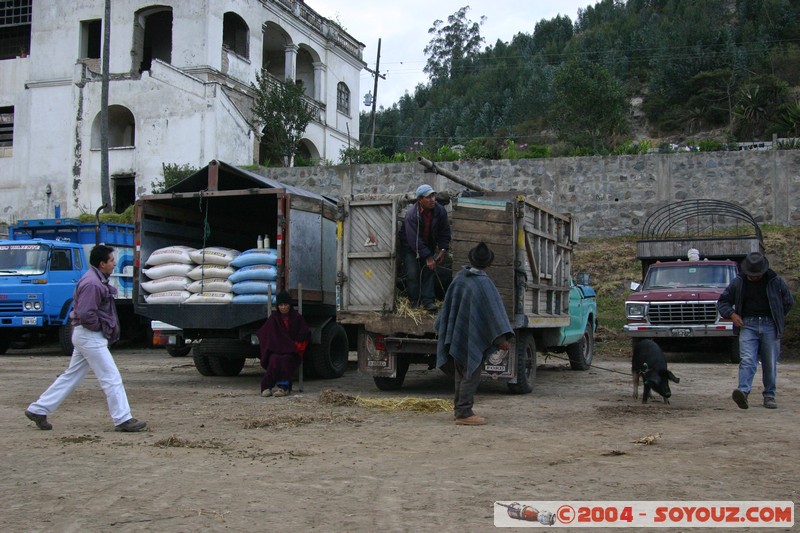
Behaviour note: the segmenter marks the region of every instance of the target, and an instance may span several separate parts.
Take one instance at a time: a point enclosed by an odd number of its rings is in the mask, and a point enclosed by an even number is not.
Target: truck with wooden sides
[[[642,263],[642,281],[631,284],[633,291],[626,299],[625,308],[627,322],[623,329],[634,345],[643,339],[651,339],[663,345],[727,352],[732,362],[739,362],[738,340],[734,335],[732,321],[721,317],[717,310],[717,301],[724,290],[737,274],[740,262],[748,253],[764,251],[761,229],[751,214],[736,204],[719,200],[697,199],[668,204],[654,211],[643,224],[642,239],[637,241],[637,257]]]
[[[566,351],[573,369],[586,370],[591,365],[597,321],[595,293],[590,286],[573,284],[571,268],[573,247],[578,241],[578,227],[574,218],[545,207],[520,192],[467,192],[451,199],[449,209],[452,237],[450,249],[454,271],[467,264],[469,250],[483,240],[495,252],[495,260],[487,272],[497,287],[515,332],[509,352],[489,359],[483,369],[483,377],[506,382],[511,393],[528,393],[532,391],[536,372],[537,351]],[[435,368],[436,354],[435,312],[404,313],[398,234],[399,228],[411,198],[400,194],[355,195],[343,194],[338,206],[337,301],[337,318],[340,323],[357,328],[359,369],[372,375],[377,387],[383,390],[400,389],[411,364]]]
[[[89,253],[96,243],[108,244],[115,249],[117,265],[109,281],[118,290],[116,303],[123,333],[127,338],[141,331],[143,326],[134,314],[132,302],[133,268],[133,225],[106,222],[86,223],[73,218],[44,218],[22,220],[8,227],[9,239],[0,241],[0,354],[4,353],[15,342],[29,344],[39,338],[45,339],[57,335],[62,353],[68,356],[72,354],[72,328],[69,322],[69,314],[72,309],[74,287],[89,267]]]
[[[135,229],[136,244],[133,295],[136,312],[152,320],[171,325],[171,333],[179,337],[180,343],[191,343],[195,367],[204,376],[231,376],[239,374],[248,358],[258,357],[256,332],[272,310],[272,303],[148,303],[141,285],[147,280],[142,268],[152,252],[165,247],[181,245],[196,249],[216,246],[242,250],[254,249],[260,236],[270,242],[278,255],[276,291],[287,290],[302,307],[302,313],[312,331],[312,341],[304,359],[304,375],[328,378],[341,377],[347,366],[349,345],[346,330],[336,322],[335,296],[336,224],[336,203],[323,196],[278,182],[219,161],[211,161],[207,166],[161,193],[143,196],[136,202]]]

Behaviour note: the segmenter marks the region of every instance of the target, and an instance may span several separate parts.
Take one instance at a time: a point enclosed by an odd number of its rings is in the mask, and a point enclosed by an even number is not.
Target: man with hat
[[[442,262],[450,245],[451,235],[449,220],[445,208],[436,201],[436,192],[429,184],[422,184],[416,190],[416,202],[407,210],[400,232],[401,251],[405,268],[407,293],[413,307],[421,306],[428,311],[436,311],[434,278],[437,266]]]
[[[767,258],[762,253],[754,252],[747,255],[741,264],[740,272],[720,296],[717,306],[721,317],[732,319],[734,331],[738,331],[740,359],[738,375],[738,387],[732,392],[732,400],[742,409],[749,408],[748,397],[757,368],[759,355],[761,359],[763,390],[763,404],[766,409],[777,409],[776,395],[777,359],[780,352],[780,339],[784,330],[784,319],[793,304],[793,298],[785,281],[770,268]]]
[[[434,325],[438,335],[437,348],[437,367],[441,368],[451,357],[454,363],[455,375],[454,414],[456,425],[484,425],[487,419],[473,414],[474,396],[478,388],[484,360],[497,349],[509,350],[508,338],[513,337],[513,329],[510,323],[501,297],[496,287],[485,271],[493,262],[495,253],[482,241],[469,252],[470,266],[464,266],[450,285],[444,297],[444,302]]]

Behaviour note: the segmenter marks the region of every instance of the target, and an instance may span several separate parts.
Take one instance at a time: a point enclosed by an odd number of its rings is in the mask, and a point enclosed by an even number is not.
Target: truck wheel
[[[566,351],[569,359],[572,370],[588,370],[591,366],[594,350],[594,337],[591,324],[587,324],[584,334],[579,341],[566,347]]]
[[[517,383],[508,383],[507,385],[510,392],[516,394],[526,394],[532,392],[536,374],[536,352],[535,341],[533,335],[529,333],[520,333],[517,338],[516,347]]]
[[[246,359],[244,358],[236,358],[221,356],[209,356],[208,359],[210,367],[216,376],[228,377],[237,376],[244,367]]]
[[[410,363],[407,359],[398,359],[396,377],[392,378],[390,377],[374,376],[373,378],[376,385],[380,390],[387,391],[399,390],[402,386],[409,367]]]
[[[166,350],[169,355],[173,357],[185,357],[190,353],[192,349],[192,344],[183,342],[185,343],[181,345],[170,345],[166,346]]]
[[[730,362],[734,364],[740,364],[739,337],[734,337],[730,339],[729,350],[729,354]]]
[[[5,354],[9,347],[10,347],[11,341],[10,339],[4,336],[0,336],[0,355],[1,355]]]
[[[193,358],[194,364],[199,373],[204,376],[214,376],[215,374],[210,365],[209,356],[202,354],[194,353]]]
[[[59,342],[61,351],[64,356],[71,357],[74,349],[74,347],[71,340],[74,327],[68,320],[67,323],[60,327],[59,328]]]
[[[310,345],[306,361],[312,366],[316,376],[323,379],[329,379],[341,377],[344,373],[348,364],[349,346],[346,331],[340,324],[331,321],[323,328],[320,345]]]

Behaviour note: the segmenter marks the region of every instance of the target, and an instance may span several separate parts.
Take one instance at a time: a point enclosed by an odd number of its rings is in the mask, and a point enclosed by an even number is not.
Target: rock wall
[[[533,196],[537,201],[578,217],[581,235],[599,237],[639,233],[647,216],[657,208],[675,201],[706,198],[733,202],[750,211],[760,224],[800,225],[800,151],[780,150],[764,152],[712,152],[490,161],[486,160],[437,163],[439,167],[490,190],[515,190]],[[410,193],[421,183],[429,183],[438,191],[462,192],[466,188],[442,176],[428,172],[418,163],[386,164],[300,168],[261,168],[261,173],[285,183],[337,198],[350,193]]]

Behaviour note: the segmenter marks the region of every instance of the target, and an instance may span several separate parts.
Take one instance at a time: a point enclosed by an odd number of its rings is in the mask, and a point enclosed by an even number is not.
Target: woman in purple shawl
[[[260,357],[261,365],[266,371],[261,382],[261,395],[265,397],[271,396],[280,397],[290,394],[292,386],[292,379],[300,364],[311,337],[310,331],[304,318],[293,308],[290,294],[285,291],[281,291],[276,298],[278,312],[273,312],[257,332],[260,346]]]

